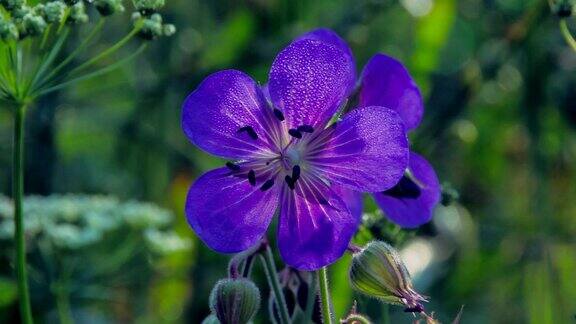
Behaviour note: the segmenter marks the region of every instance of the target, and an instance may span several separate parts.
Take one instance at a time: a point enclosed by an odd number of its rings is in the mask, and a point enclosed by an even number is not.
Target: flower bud
[[[163,7],[165,4],[165,0],[133,0],[134,6],[134,7],[144,15],[150,15],[150,14],[155,12],[159,9]]]
[[[232,323],[235,324],[243,324],[248,323],[258,310],[260,303],[260,292],[253,282],[246,279],[243,278],[239,279],[224,279],[219,281],[214,287],[210,295],[210,307],[213,312],[221,323],[226,324]]]
[[[143,24],[139,34],[141,37],[147,40],[153,40],[163,35],[163,28],[162,21],[161,17],[154,19],[154,16],[160,16],[155,14],[150,18],[145,18],[142,23]]]
[[[125,9],[122,3],[122,0],[94,0],[94,4],[99,13],[103,16],[108,16],[112,15],[116,13],[123,12]]]
[[[162,26],[163,30],[163,35],[169,37],[176,33],[176,27],[172,24],[165,24]]]
[[[559,0],[557,1],[552,6],[552,10],[555,15],[561,18],[565,18],[569,17],[573,14],[574,8],[575,5],[573,0]]]
[[[80,2],[80,0],[64,0],[67,5],[72,6],[73,6]]]
[[[211,314],[205,318],[202,322],[201,324],[220,324],[220,322],[217,317],[213,314]]]
[[[32,36],[37,36],[43,33],[47,26],[46,22],[42,16],[34,14],[28,14],[23,17],[22,23],[22,27],[23,33],[21,34]]]
[[[19,39],[19,33],[18,29],[14,23],[10,21],[2,20],[0,20],[0,38],[3,40],[15,40]]]
[[[424,310],[421,302],[427,301],[413,289],[410,276],[405,266],[396,250],[387,243],[379,241],[372,241],[364,248],[353,255],[350,271],[350,281],[355,289],[367,295],[378,298],[384,302],[394,304],[405,306],[407,312],[420,312]]]
[[[5,6],[3,7],[9,11],[22,6],[25,4],[25,0],[0,0],[0,5]]]
[[[70,7],[71,8],[69,16],[67,22],[71,24],[79,24],[88,22],[89,18],[87,14],[86,15],[86,10],[85,6],[83,2],[79,2]]]
[[[48,23],[60,22],[63,19],[66,6],[62,1],[52,1],[54,2],[49,2],[44,5],[44,10],[43,8],[45,18]]]

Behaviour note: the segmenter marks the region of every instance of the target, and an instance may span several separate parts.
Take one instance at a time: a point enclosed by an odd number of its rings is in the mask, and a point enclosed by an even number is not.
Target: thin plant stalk
[[[304,317],[305,321],[312,322],[312,315],[317,296],[317,276],[312,274],[311,279],[310,286],[309,286],[307,299],[306,306],[305,315]]]
[[[12,179],[13,183],[13,193],[14,213],[15,229],[14,238],[16,246],[16,266],[18,282],[19,302],[22,320],[26,324],[31,324],[33,323],[28,286],[27,270],[26,265],[26,254],[23,212],[24,176],[24,135],[25,119],[27,104],[23,104],[15,108],[14,142]]]
[[[566,41],[573,50],[576,51],[576,41],[573,36],[572,36],[568,27],[565,19],[561,19],[559,23],[562,34]]]
[[[321,307],[323,322],[325,324],[332,324],[333,322],[331,307],[331,300],[328,283],[327,271],[327,267],[322,267],[318,272],[319,287],[321,300]]]
[[[287,305],[278,280],[276,267],[275,265],[273,256],[269,246],[267,244],[266,249],[261,256],[264,266],[265,272],[268,282],[271,287],[275,297],[279,311],[280,319],[281,324],[290,324],[290,317],[288,313]]]

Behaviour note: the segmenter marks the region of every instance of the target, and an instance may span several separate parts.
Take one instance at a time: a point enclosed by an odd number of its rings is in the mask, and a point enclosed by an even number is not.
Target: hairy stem
[[[312,316],[317,296],[317,276],[312,273],[310,285],[308,291],[304,320],[308,322],[312,323]]]
[[[279,281],[278,282],[277,272],[273,256],[270,247],[266,243],[266,248],[261,255],[266,275],[268,282],[271,287],[274,294],[279,311],[280,315],[280,322],[284,324],[290,324],[290,319],[285,299],[281,289]]]
[[[327,269],[325,266],[318,271],[318,276],[321,300],[321,306],[323,321],[323,323],[328,324],[332,324],[333,322],[331,307],[331,301],[328,284]]]
[[[566,41],[575,52],[576,50],[576,41],[569,31],[566,21],[566,19],[561,19],[559,23],[562,34],[564,37]]]
[[[14,219],[15,223],[15,228],[14,239],[16,247],[16,266],[18,282],[19,302],[22,319],[24,323],[29,324],[33,323],[28,286],[26,263],[26,254],[23,212],[24,160],[24,134],[25,116],[27,107],[26,103],[16,107],[15,114],[13,160],[12,178],[13,186]]]

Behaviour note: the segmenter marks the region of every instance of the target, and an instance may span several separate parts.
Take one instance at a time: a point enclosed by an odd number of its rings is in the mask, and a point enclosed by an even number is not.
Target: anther
[[[285,176],[285,181],[290,189],[294,190],[295,186],[295,181],[293,181],[293,179],[288,175]]]
[[[288,131],[289,135],[290,135],[296,138],[301,139],[302,137],[302,133],[296,129],[289,129]]]
[[[249,182],[253,187],[256,183],[256,176],[254,170],[250,170],[248,173],[248,178]]]
[[[294,165],[292,171],[292,178],[295,183],[299,178],[300,176],[300,173],[301,169],[299,165]]]
[[[265,191],[269,189],[274,185],[274,180],[272,179],[270,179],[266,181],[260,188],[261,191]]]
[[[239,133],[244,132],[246,132],[252,139],[256,140],[258,139],[258,135],[257,134],[251,126],[244,126],[246,127],[241,127],[238,131]]]
[[[234,171],[236,171],[240,170],[240,166],[231,162],[226,162],[226,168],[227,166],[230,170]]]
[[[297,129],[299,132],[312,133],[314,132],[314,128],[312,126],[308,125],[301,125],[303,126],[299,126]]]
[[[283,114],[280,110],[276,109],[274,109],[273,112],[276,118],[280,121],[284,121],[285,119],[284,115]]]

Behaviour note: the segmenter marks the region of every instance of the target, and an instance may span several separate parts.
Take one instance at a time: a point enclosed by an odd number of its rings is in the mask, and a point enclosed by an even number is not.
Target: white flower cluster
[[[147,247],[154,253],[166,254],[191,248],[191,242],[168,229],[173,219],[173,215],[168,211],[152,204],[133,201],[121,202],[114,197],[81,195],[67,194],[69,195],[53,195],[45,197],[31,196],[24,199],[24,207],[25,233],[28,240],[46,239],[56,248],[74,250],[88,247],[106,239],[107,234],[115,232],[139,233],[147,243]],[[0,240],[11,240],[14,232],[13,212],[11,199],[0,195]]]

